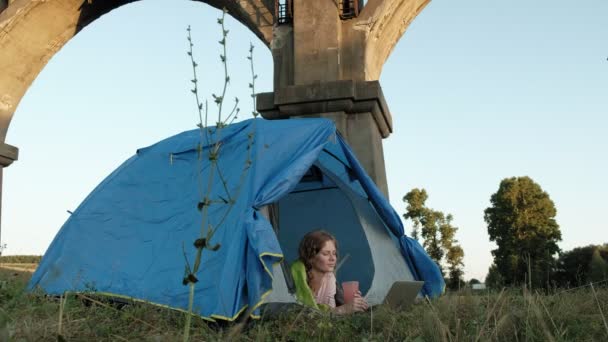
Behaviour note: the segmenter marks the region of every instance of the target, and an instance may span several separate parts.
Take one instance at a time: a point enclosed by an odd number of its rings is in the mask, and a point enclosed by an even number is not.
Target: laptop
[[[384,300],[383,304],[387,305],[394,309],[402,310],[408,308],[412,304],[413,304],[423,285],[424,285],[424,281],[396,281],[389,290]]]

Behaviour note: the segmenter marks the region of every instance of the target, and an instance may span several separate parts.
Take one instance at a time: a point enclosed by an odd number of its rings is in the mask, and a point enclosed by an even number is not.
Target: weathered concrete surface
[[[370,0],[364,7],[359,17],[348,20],[340,20],[337,0],[293,0],[294,12],[293,25],[276,27],[271,45],[275,66],[275,89],[285,86],[307,84],[317,81],[352,80],[362,80],[371,81],[379,79],[383,66],[395,46],[411,22],[431,0]]]
[[[375,123],[371,127],[377,129],[379,134],[384,138],[389,136],[392,131],[392,117],[390,113],[378,81],[362,81],[342,80],[327,82],[317,82],[307,85],[288,86],[278,89],[273,93],[263,93],[258,95],[257,108],[267,119],[283,119],[295,116],[315,115],[322,113],[343,112],[347,114],[371,113]]]
[[[9,166],[11,163],[18,159],[18,149],[14,146],[4,143],[0,143],[0,166],[1,168]]]
[[[401,37],[412,22],[431,0],[394,0],[390,1],[374,0],[369,0],[363,10],[357,21],[353,23],[353,30],[363,30],[365,34],[365,74],[366,80],[375,80],[379,79],[383,66]]]
[[[40,71],[52,56],[75,34],[80,2],[76,1],[51,1],[45,2],[37,1],[15,0],[0,15],[0,143],[5,140],[7,129],[13,114],[22,97]]]

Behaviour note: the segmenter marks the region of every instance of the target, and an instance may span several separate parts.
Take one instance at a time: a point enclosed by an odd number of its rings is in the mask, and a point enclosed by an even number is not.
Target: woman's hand
[[[351,303],[353,306],[353,312],[359,312],[364,311],[368,309],[368,304],[366,300],[362,295],[360,291],[357,291],[354,298],[353,302]]]
[[[367,310],[369,306],[365,298],[362,297],[361,292],[357,291],[354,297],[353,301],[341,306],[336,308],[334,312],[338,314],[348,314],[356,312],[361,312]]]

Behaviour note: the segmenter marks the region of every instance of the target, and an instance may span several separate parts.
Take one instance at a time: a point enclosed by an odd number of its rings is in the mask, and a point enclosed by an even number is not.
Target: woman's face
[[[312,268],[317,271],[324,273],[332,272],[335,270],[337,258],[337,252],[334,241],[328,240],[324,244],[320,251],[316,254],[312,262]]]

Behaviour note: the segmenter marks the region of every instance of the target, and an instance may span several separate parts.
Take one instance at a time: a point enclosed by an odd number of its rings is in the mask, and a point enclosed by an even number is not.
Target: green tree
[[[477,284],[481,284],[481,281],[477,280],[479,279],[473,278],[469,280],[468,284],[472,286],[472,285]]]
[[[445,253],[441,239],[439,225],[444,221],[444,217],[443,213],[429,209],[427,209],[424,216],[421,219],[422,226],[421,235],[424,240],[423,245],[431,258],[439,265],[441,265],[441,261]]]
[[[449,279],[446,285],[451,289],[459,289],[464,287],[463,272],[462,268],[464,265],[463,260],[464,256],[464,252],[462,248],[458,245],[452,245],[448,251],[446,257],[446,261],[448,265]]]
[[[606,280],[608,277],[608,262],[601,256],[600,249],[596,248],[593,253],[591,259],[589,266],[589,282],[600,282]]]
[[[561,232],[555,219],[556,210],[553,202],[545,191],[529,177],[514,177],[502,180],[497,192],[491,196],[491,206],[486,209],[484,218],[488,226],[488,231],[491,241],[495,241],[498,248],[492,251],[497,272],[501,275],[505,285],[512,285],[526,283],[530,284],[534,287],[542,287],[547,286],[554,268],[554,261],[553,256],[560,251],[557,242],[561,240]]]
[[[608,263],[608,244],[602,245],[591,245],[580,247],[561,253],[557,261],[557,269],[554,276],[555,285],[562,287],[580,286],[587,284],[592,281],[591,277],[592,259],[596,257],[594,264],[596,274],[593,277],[597,277],[597,271],[599,264],[598,256]]]
[[[420,189],[414,188],[403,197],[403,201],[407,203],[406,212],[403,216],[406,220],[410,218],[413,222],[413,227],[411,237],[417,241],[419,241],[419,233],[421,225],[420,219],[425,216],[426,210],[425,203],[428,197],[427,193],[424,189]]]
[[[449,213],[446,217],[441,213],[441,220],[439,226],[439,231],[441,235],[441,246],[446,253],[445,255],[449,278],[448,285],[449,289],[459,289],[464,286],[464,281],[462,277],[464,273],[462,269],[464,265],[463,261],[464,257],[464,252],[455,237],[458,228],[452,225],[453,216]]]
[[[492,264],[489,269],[488,273],[485,279],[485,283],[488,288],[495,289],[499,289],[503,287],[504,285],[504,278],[499,272],[496,264]]]
[[[431,258],[437,263],[443,274],[444,270],[443,263],[444,258],[448,268],[449,280],[447,283],[448,287],[455,289],[459,288],[462,282],[464,250],[457,243],[455,236],[458,229],[452,224],[453,218],[450,214],[446,215],[442,212],[431,209],[426,206],[426,202],[428,195],[424,189],[420,189],[414,188],[403,197],[403,201],[407,203],[406,212],[402,217],[412,220],[413,224],[412,237],[418,241],[421,236],[423,240],[423,246]]]

